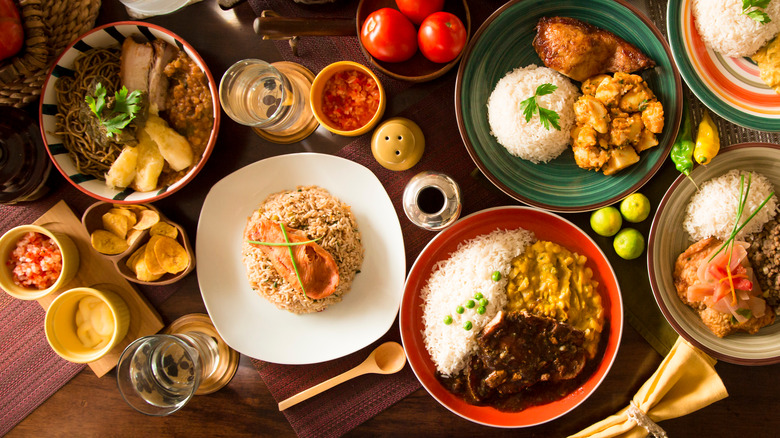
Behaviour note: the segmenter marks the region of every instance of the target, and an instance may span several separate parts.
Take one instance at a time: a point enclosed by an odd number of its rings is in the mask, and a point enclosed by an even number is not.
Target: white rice
[[[577,87],[572,84],[570,80],[552,69],[531,65],[524,68],[517,68],[503,77],[498,83],[488,99],[488,119],[491,129],[491,134],[513,155],[536,163],[549,161],[557,157],[566,149],[570,139],[570,132],[575,120],[573,105],[580,94]],[[538,86],[549,82],[558,87],[553,93],[537,97],[537,102],[540,107],[556,111],[560,117],[559,124],[562,130],[557,130],[550,126],[550,130],[543,128],[537,111],[527,123],[520,107],[521,102],[534,95]]]
[[[742,14],[742,0],[692,0],[692,10],[696,27],[706,46],[723,55],[731,57],[740,57],[751,56],[780,32],[780,1],[776,0],[770,2],[765,11],[771,19],[770,23],[761,24],[747,16]]]
[[[530,232],[522,229],[510,230],[497,230],[489,234],[482,235],[463,243],[447,259],[436,266],[421,293],[424,310],[423,320],[425,329],[423,333],[425,345],[439,372],[448,376],[457,374],[466,366],[468,358],[477,350],[476,337],[481,330],[507,303],[506,290],[511,260],[524,252],[526,246],[533,242],[535,236]],[[474,297],[475,292],[480,292],[488,301],[485,313],[481,315],[476,312],[478,305],[459,314],[454,310]],[[501,280],[497,282],[491,279],[494,271],[501,272]],[[473,323],[471,330],[466,330],[462,327],[467,320]],[[448,314],[454,321],[448,325],[443,321]]]
[[[704,183],[696,194],[692,197],[688,206],[684,227],[694,241],[698,241],[710,237],[715,237],[721,240],[727,239],[733,230],[740,197],[740,176],[744,175],[745,186],[747,185],[748,175],[752,173],[751,185],[742,215],[739,220],[740,226],[753,213],[768,195],[774,191],[772,183],[760,173],[735,170],[731,170],[727,173]],[[736,238],[741,240],[745,236],[760,231],[766,223],[776,215],[777,207],[777,197],[773,196],[748,224],[743,228]]]

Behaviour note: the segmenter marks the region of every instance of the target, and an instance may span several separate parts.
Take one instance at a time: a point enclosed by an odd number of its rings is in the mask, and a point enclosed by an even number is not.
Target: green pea
[[[474,295],[474,299],[476,299],[478,300],[483,298],[483,294],[480,292],[476,292]]]
[[[476,304],[474,300],[468,300],[465,305],[465,307],[470,309],[475,307]]]
[[[453,321],[451,315],[446,315],[444,318],[444,322],[446,325],[450,325]]]
[[[463,306],[457,306],[456,308],[456,312],[459,314],[463,314],[465,310]]]
[[[498,271],[494,271],[492,275],[492,280],[496,282],[500,281],[502,276],[500,272]]]
[[[483,306],[479,306],[476,311],[480,315],[485,313],[486,312],[486,308]]]
[[[472,322],[470,321],[466,321],[463,326],[464,329],[468,331],[472,329]]]
[[[479,304],[484,307],[488,305],[489,301],[487,299],[483,298],[479,300]]]

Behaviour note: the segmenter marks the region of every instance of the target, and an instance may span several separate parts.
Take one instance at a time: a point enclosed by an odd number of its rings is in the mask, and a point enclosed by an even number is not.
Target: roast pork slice
[[[164,68],[178,55],[178,49],[164,41],[160,40],[155,40],[152,44],[154,51],[154,59],[149,74],[149,86],[148,91],[151,113],[157,113],[166,109],[166,99],[169,83],[168,77],[164,74]]]
[[[122,50],[120,60],[120,75],[121,83],[131,92],[136,90],[140,90],[145,92],[149,92],[149,74],[154,58],[154,50],[152,46],[148,44],[135,42],[132,38],[126,38],[122,46]]]

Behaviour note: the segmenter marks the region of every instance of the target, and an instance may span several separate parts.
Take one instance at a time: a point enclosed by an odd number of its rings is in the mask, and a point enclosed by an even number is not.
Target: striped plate
[[[647,17],[623,0],[592,0],[588,1],[566,0],[512,0],[492,14],[475,34],[466,50],[458,72],[455,95],[455,110],[461,136],[470,155],[483,174],[500,189],[517,200],[544,209],[560,212],[579,212],[592,210],[614,203],[643,186],[663,164],[678,130],[682,104],[682,84],[669,48],[662,35]],[[490,134],[486,105],[489,96],[498,81],[515,68],[532,64],[543,65],[532,46],[537,21],[544,16],[563,16],[575,18],[612,32],[636,46],[656,62],[656,68],[642,72],[643,77],[664,106],[665,126],[659,138],[659,146],[643,152],[638,163],[612,176],[581,169],[576,165],[571,149],[567,149],[557,158],[547,163],[536,164],[513,156]]]
[[[165,197],[173,193],[193,179],[206,162],[215,144],[220,122],[220,108],[217,86],[207,66],[192,46],[173,33],[159,26],[149,23],[128,21],[103,25],[88,32],[80,37],[65,49],[49,73],[43,87],[39,113],[41,132],[51,159],[64,177],[82,192],[101,201],[130,204],[151,202]],[[90,48],[120,46],[129,35],[141,40],[151,41],[161,39],[176,46],[187,53],[190,58],[200,67],[208,78],[213,104],[214,126],[206,149],[198,164],[183,177],[172,185],[151,192],[137,192],[131,189],[117,190],[108,188],[104,181],[78,172],[59,135],[55,134],[56,130],[57,98],[55,91],[56,84],[60,77],[74,74],[72,69],[75,59]]]
[[[780,363],[780,322],[764,328],[754,335],[733,334],[721,339],[710,332],[704,325],[696,313],[678,298],[673,281],[673,268],[677,256],[693,243],[683,227],[687,206],[696,189],[682,174],[672,184],[659,205],[652,224],[648,242],[648,268],[651,285],[656,301],[667,320],[683,338],[717,359],[735,364],[750,365],[760,365]],[[722,175],[733,169],[755,171],[767,177],[776,187],[780,187],[780,169],[776,164],[780,159],[780,145],[761,143],[744,143],[725,148],[719,153],[718,158],[706,167],[699,166],[690,174],[698,184]]]
[[[672,53],[682,76],[693,92],[707,107],[722,117],[736,124],[752,129],[775,132],[780,131],[780,95],[761,81],[757,67],[753,61],[748,58],[735,58],[725,57],[706,47],[696,29],[692,12],[692,0],[669,0],[667,8],[667,26]]]

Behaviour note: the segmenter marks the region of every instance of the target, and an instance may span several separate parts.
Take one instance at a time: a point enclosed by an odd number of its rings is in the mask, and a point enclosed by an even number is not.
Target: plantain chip
[[[165,236],[154,236],[159,238],[154,243],[152,249],[161,267],[167,272],[172,274],[176,274],[186,269],[190,262],[190,258],[185,248],[172,238]]]
[[[144,252],[144,257],[145,265],[151,274],[156,275],[162,275],[168,271],[162,267],[156,253],[153,249],[157,244],[158,240],[164,238],[164,236],[154,235],[149,240],[146,245],[146,249]]]
[[[145,257],[139,257],[136,261],[134,270],[139,281],[144,281],[151,282],[159,279],[163,275],[157,275],[150,272],[145,262]]]
[[[127,221],[128,227],[129,228],[133,227],[137,221],[136,214],[132,211],[128,209],[121,209],[113,208],[108,211],[108,213],[121,215],[125,217]]]
[[[91,243],[94,249],[103,254],[112,255],[119,254],[127,250],[129,246],[123,238],[119,238],[116,234],[108,231],[99,229],[94,231],[91,235]]]
[[[135,241],[140,237],[143,235],[143,231],[133,228],[129,230],[126,239],[128,245],[132,246]]]
[[[160,219],[159,215],[156,211],[148,209],[144,209],[137,212],[137,223],[132,227],[139,230],[145,230],[150,228],[154,225],[158,223]]]
[[[112,213],[105,213],[102,217],[103,228],[107,231],[112,233],[121,239],[124,240],[126,237],[128,226],[127,218],[123,215]]]
[[[178,235],[178,230],[172,225],[166,222],[162,221],[153,225],[150,229],[150,235],[154,236],[155,235],[166,236],[172,239],[176,239]]]
[[[125,265],[129,268],[135,273],[135,265],[139,257],[142,257],[147,246],[148,245],[144,244],[134,251],[130,257],[126,260]]]

